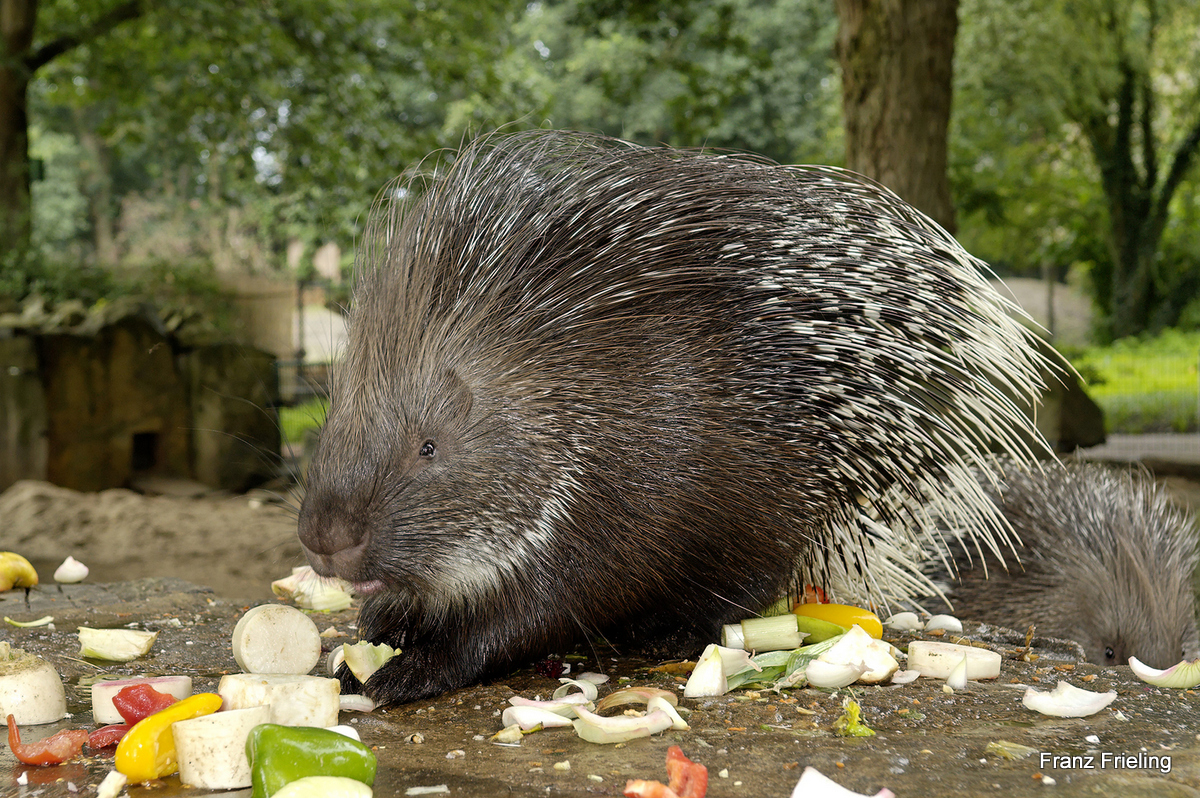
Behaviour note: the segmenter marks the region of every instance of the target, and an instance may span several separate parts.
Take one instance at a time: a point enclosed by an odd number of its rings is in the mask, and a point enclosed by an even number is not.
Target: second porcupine
[[[999,481],[981,480],[1019,539],[1015,551],[1019,561],[1007,553],[1003,565],[992,553],[972,547],[952,546],[960,577],[947,591],[957,616],[1023,631],[1033,624],[1039,634],[1080,642],[1089,661],[1103,665],[1124,665],[1132,655],[1152,667],[1165,668],[1200,654],[1195,615],[1194,579],[1198,558],[1195,516],[1174,504],[1164,490],[1146,472],[1071,461],[1065,467],[1047,463],[1043,469],[1000,468]]]
[[[424,185],[395,185],[383,195],[361,247],[346,348],[334,374],[329,409],[309,470],[299,521],[300,538],[316,571],[349,579],[367,596],[359,617],[360,637],[403,649],[367,681],[364,691],[383,704],[437,694],[598,634],[693,653],[725,623],[745,618],[801,584],[822,586],[838,599],[888,601],[917,592],[924,580],[909,553],[934,542],[917,509],[950,484],[967,485],[990,444],[1032,460],[1020,441],[1030,424],[1003,393],[1038,394],[1040,361],[1007,303],[988,286],[980,264],[939,227],[877,184],[837,169],[784,167],[750,158],[640,147],[599,137],[545,131],[494,137],[470,146]],[[964,487],[952,512],[985,537],[1004,538],[986,494]],[[363,690],[343,666],[344,690]]]

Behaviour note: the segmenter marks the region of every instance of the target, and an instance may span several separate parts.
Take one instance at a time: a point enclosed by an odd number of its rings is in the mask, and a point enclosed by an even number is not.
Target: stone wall
[[[15,325],[0,329],[0,477],[0,491],[18,479],[44,479],[64,487],[92,491],[127,485],[136,475],[153,474],[191,478],[215,488],[240,490],[273,476],[279,459],[278,391],[273,354],[234,344],[184,344],[161,329],[152,315],[134,312],[102,323],[47,330],[25,328]]]

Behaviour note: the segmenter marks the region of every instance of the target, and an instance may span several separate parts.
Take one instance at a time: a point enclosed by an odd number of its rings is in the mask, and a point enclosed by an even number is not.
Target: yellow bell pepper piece
[[[118,744],[115,756],[115,768],[134,783],[152,780],[176,772],[178,768],[174,739],[171,727],[174,722],[214,713],[221,707],[222,697],[214,693],[199,693],[179,701],[139,722],[130,729]]]
[[[792,610],[796,615],[814,618],[836,624],[847,629],[857,623],[871,637],[879,640],[882,636],[882,624],[878,616],[868,610],[856,606],[827,603],[808,603],[796,605]]]
[[[0,593],[14,588],[29,588],[37,586],[39,581],[36,571],[28,560],[22,556],[13,552],[0,552]]]

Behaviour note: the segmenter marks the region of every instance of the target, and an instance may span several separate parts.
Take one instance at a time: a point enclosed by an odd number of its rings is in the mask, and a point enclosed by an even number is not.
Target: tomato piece
[[[681,798],[704,798],[707,790],[708,776],[706,767],[692,761],[684,754],[679,746],[671,746],[668,750],[666,760],[666,766],[669,779],[668,787]]]
[[[882,636],[882,624],[878,616],[866,609],[849,605],[826,603],[806,603],[794,605],[793,610],[795,614],[829,622],[848,629],[855,624],[859,625],[869,636],[879,640]]]
[[[112,724],[100,728],[92,732],[88,737],[87,744],[90,749],[96,750],[116,745],[120,740],[128,731],[130,727],[128,724]]]
[[[677,794],[667,786],[658,781],[648,780],[632,779],[627,781],[623,794],[627,798],[680,798]]]
[[[145,683],[137,683],[123,688],[114,695],[112,702],[117,711],[129,726],[133,726],[143,719],[158,712],[175,703],[177,699],[173,696],[159,691]]]
[[[7,719],[9,746],[17,760],[28,765],[53,765],[60,764],[79,755],[88,737],[88,733],[81,729],[63,730],[50,737],[35,743],[22,744],[14,715],[8,714]]]

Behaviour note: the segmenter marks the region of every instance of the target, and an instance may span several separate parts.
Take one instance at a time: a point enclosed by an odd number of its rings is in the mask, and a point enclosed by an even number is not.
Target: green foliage
[[[283,440],[294,445],[302,443],[309,431],[319,429],[323,423],[328,409],[328,401],[324,399],[313,399],[305,403],[291,407],[284,407],[280,408],[279,414]]]
[[[1087,391],[1104,410],[1108,432],[1136,433],[1193,431],[1197,430],[1200,350],[1200,332],[1169,329],[1155,336],[1121,339],[1109,345],[1090,347],[1072,356],[1071,362],[1088,382]]]

